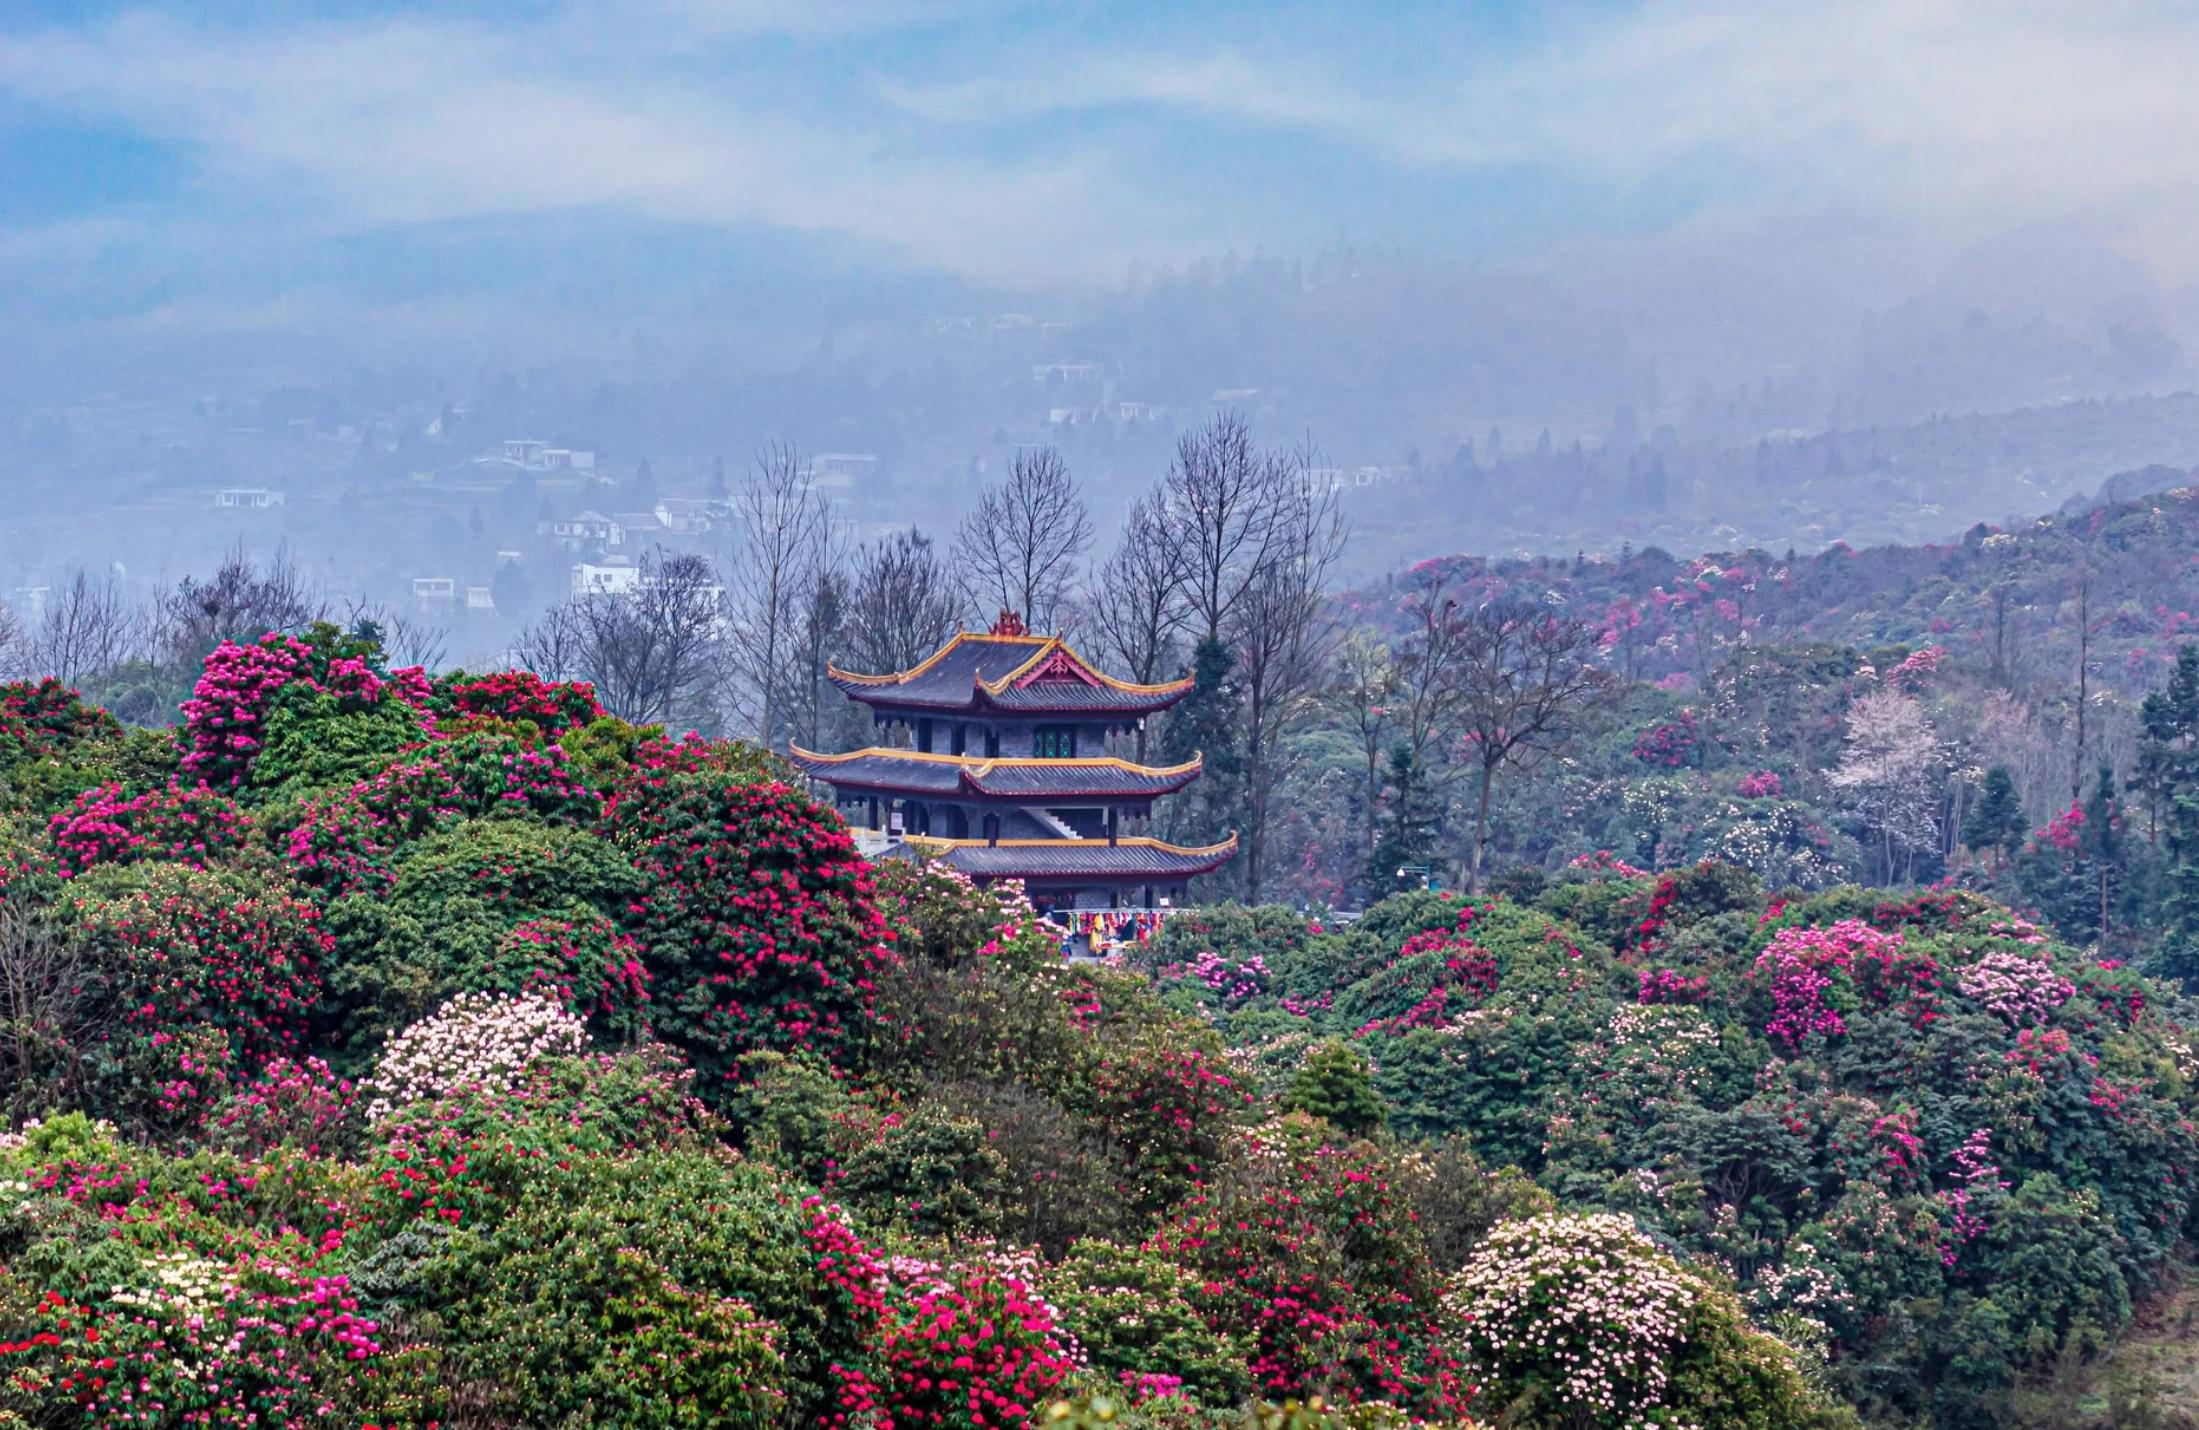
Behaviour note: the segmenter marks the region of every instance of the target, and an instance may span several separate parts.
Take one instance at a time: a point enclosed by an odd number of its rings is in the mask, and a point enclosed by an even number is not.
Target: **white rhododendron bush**
[[[1537,1399],[1536,1424],[1570,1422],[1613,1427],[1668,1427],[1691,1423],[1668,1403],[1671,1366],[1679,1358],[1696,1306],[1711,1288],[1648,1241],[1625,1216],[1550,1214],[1498,1225],[1452,1280],[1445,1300],[1462,1321],[1466,1355],[1486,1385],[1507,1399],[1527,1394]]]
[[[548,997],[470,992],[450,1000],[433,1014],[393,1037],[377,1061],[372,1075],[363,1085],[369,1122],[379,1122],[409,1104],[442,1098],[465,1089],[496,1094],[509,1089],[537,1058],[577,1053],[588,1043],[584,1023]]]

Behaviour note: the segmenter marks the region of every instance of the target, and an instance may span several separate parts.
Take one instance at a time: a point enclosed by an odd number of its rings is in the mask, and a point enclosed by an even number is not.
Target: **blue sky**
[[[1630,263],[1637,254],[1736,255],[1761,265],[1784,253],[1942,251],[2026,224],[2091,224],[2180,283],[2199,168],[2199,6],[2026,0],[1685,0],[1672,4],[1021,4],[964,0],[551,0],[315,5],[289,0],[163,6],[0,0],[0,287],[45,317],[282,313],[307,302],[464,303],[549,277],[568,296],[677,286],[683,268],[733,266],[761,281],[826,283],[854,275],[933,275],[1004,288],[1098,280],[1229,250],[1300,252],[1342,239],[1516,263]]]

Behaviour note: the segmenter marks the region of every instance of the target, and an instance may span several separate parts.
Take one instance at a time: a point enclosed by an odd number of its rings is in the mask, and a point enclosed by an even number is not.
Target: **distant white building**
[[[1098,377],[1100,372],[1098,363],[1080,362],[1033,364],[1033,381],[1042,384],[1091,380]]]
[[[625,594],[638,588],[641,575],[639,568],[627,561],[615,559],[602,563],[576,562],[571,568],[570,591],[575,598],[593,594]]]
[[[454,578],[446,576],[419,576],[412,579],[411,586],[414,599],[425,602],[448,602],[456,599],[456,583]]]
[[[287,501],[285,491],[258,487],[221,488],[214,493],[214,507],[225,510],[265,510],[284,506]]]
[[[465,588],[465,606],[470,611],[493,612],[496,608],[491,587],[486,585],[470,585]]]

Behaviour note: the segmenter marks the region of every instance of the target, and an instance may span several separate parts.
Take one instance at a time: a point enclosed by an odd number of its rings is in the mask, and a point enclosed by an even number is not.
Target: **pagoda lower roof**
[[[1076,653],[1060,636],[960,632],[937,652],[913,669],[888,675],[863,675],[828,667],[828,678],[852,699],[874,706],[949,713],[959,712],[1031,717],[1047,715],[1123,716],[1147,714],[1171,706],[1193,687],[1190,678],[1162,684],[1135,684],[1106,675]]]
[[[1062,758],[978,757],[875,748],[825,756],[790,745],[788,758],[807,774],[842,788],[861,788],[940,797],[1040,800],[1065,798],[1144,799],[1180,790],[1200,776],[1201,762],[1197,755],[1182,764],[1164,767],[1145,766],[1110,757]]]
[[[1104,839],[1021,839],[990,842],[914,836],[904,842],[911,847],[935,853],[959,872],[977,879],[1011,878],[1032,881],[1160,882],[1179,880],[1214,871],[1230,859],[1238,847],[1234,833],[1226,841],[1208,846],[1184,847],[1149,838],[1125,838],[1112,843]]]

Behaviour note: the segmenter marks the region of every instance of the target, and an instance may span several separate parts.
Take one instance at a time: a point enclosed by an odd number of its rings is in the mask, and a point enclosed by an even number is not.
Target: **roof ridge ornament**
[[[1015,611],[1004,607],[999,610],[997,618],[989,633],[995,636],[1022,637],[1028,634],[1021,616]]]

